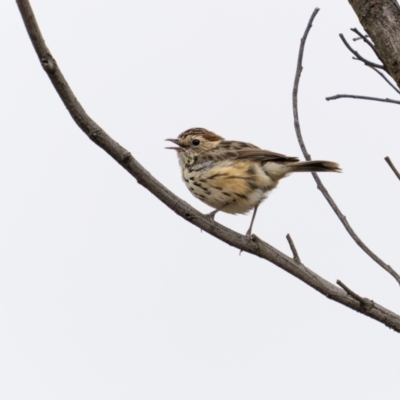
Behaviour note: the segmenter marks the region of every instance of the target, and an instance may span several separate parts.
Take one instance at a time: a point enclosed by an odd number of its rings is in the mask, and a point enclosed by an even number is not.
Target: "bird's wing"
[[[199,169],[210,168],[221,161],[239,159],[257,161],[263,163],[270,161],[278,162],[289,162],[298,161],[298,157],[289,157],[282,154],[260,149],[256,146],[249,143],[234,141],[222,141],[217,147],[203,153],[198,156],[194,169]]]
[[[296,157],[292,157],[277,153],[266,150],[252,148],[237,150],[237,159],[245,159],[262,162],[274,161],[277,162],[293,162],[300,160]]]
[[[225,151],[221,153],[225,155],[225,159],[246,159],[263,162],[271,161],[280,162],[285,162],[298,161],[298,157],[291,157],[281,154],[262,149],[250,143],[235,141],[222,141],[214,151],[220,153],[220,150],[224,149]]]

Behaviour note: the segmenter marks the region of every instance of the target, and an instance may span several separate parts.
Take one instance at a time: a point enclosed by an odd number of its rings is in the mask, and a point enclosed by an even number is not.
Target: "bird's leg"
[[[216,213],[220,211],[220,209],[215,209],[215,210],[207,214],[204,215],[207,216],[210,220],[214,221]]]
[[[203,214],[211,220],[212,224],[214,224],[215,220],[215,215],[230,203],[227,203],[222,206],[207,214]]]
[[[246,244],[247,244],[252,240],[251,235],[252,229],[256,214],[258,207],[258,205],[257,204],[254,208],[254,209],[251,221],[250,226],[248,230],[245,235],[247,239]],[[243,250],[242,248],[239,253],[240,256]]]
[[[246,236],[251,236],[252,229],[256,214],[257,213],[258,205],[256,205],[254,209],[251,221],[250,226],[247,232],[246,231]]]

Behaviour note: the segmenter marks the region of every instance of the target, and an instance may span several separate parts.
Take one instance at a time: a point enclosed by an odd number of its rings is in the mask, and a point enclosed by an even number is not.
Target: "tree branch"
[[[293,256],[293,258],[296,262],[301,263],[301,261],[298,253],[294,243],[289,233],[288,235],[287,233],[286,238],[287,240],[291,249]]]
[[[177,214],[199,228],[230,245],[271,262],[302,281],[329,298],[376,320],[400,333],[400,316],[389,310],[377,304],[371,310],[366,310],[361,307],[359,302],[343,290],[334,285],[303,265],[296,262],[278,250],[254,236],[250,240],[245,236],[231,230],[216,222],[212,221],[175,195],[158,181],[125,149],[104,132],[86,113],[74,95],[64,78],[49,50],[46,46],[28,0],[16,0],[29,36],[36,51],[42,66],[48,75],[56,90],[72,117],[87,136],[106,152],[136,179],[138,183],[142,185]]]
[[[384,262],[364,244],[362,240],[360,239],[338,207],[319,177],[316,173],[312,173],[313,177],[317,184],[317,187],[321,192],[349,234],[360,248],[371,258],[395,279],[400,285],[400,277],[394,269]],[[304,34],[301,40],[299,51],[292,97],[295,132],[301,149],[306,160],[312,160],[306,148],[304,140],[301,131],[298,112],[298,90],[302,69],[302,62],[306,40],[313,21],[319,9],[315,9],[310,19]]]
[[[299,51],[298,55],[296,72],[295,77],[292,96],[293,110],[295,129],[299,144],[302,152],[306,159],[308,160],[312,159],[308,153],[303,140],[301,139],[301,135],[299,119],[298,110],[298,91],[301,74],[303,69],[302,62],[306,40],[309,32],[312,26],[312,24],[319,10],[317,7],[313,12],[310,18],[305,31],[301,39]]]
[[[385,75],[385,74],[379,71],[378,68],[383,69],[386,73],[387,71],[386,67],[381,66],[371,62],[365,59],[361,56],[350,46],[342,34],[339,34],[340,37],[347,48],[355,55],[354,60],[363,62],[366,66],[370,68],[382,77],[389,86],[393,89],[400,95],[400,91]],[[327,101],[332,100],[343,98],[348,98],[368,100],[398,104],[400,104],[400,101],[395,100],[386,98],[386,99],[379,98],[367,96],[352,95],[342,94],[331,96],[326,98]],[[361,39],[369,45],[380,60],[383,63],[378,52],[372,42],[368,38],[368,37],[362,34],[355,28],[350,29],[360,37],[357,39]]]
[[[368,309],[372,308],[374,306],[374,302],[372,300],[365,298],[362,297],[357,294],[349,288],[339,280],[337,280],[337,282],[338,286],[342,287],[346,292],[347,293],[356,300],[359,301],[360,304],[363,308]]]
[[[387,163],[394,173],[399,180],[400,180],[400,174],[399,172],[394,165],[389,157],[390,156],[388,156],[384,158]]]
[[[326,97],[326,101],[334,100],[342,98],[347,98],[358,99],[375,101],[389,103],[396,104],[400,104],[400,101],[395,100],[387,98],[386,99],[382,98],[378,98],[366,96],[353,95],[343,94],[333,95],[335,96]]]

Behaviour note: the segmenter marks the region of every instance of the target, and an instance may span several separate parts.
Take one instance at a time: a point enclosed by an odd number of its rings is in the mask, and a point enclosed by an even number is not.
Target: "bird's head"
[[[180,134],[177,139],[165,139],[173,143],[178,147],[167,147],[167,149],[172,149],[177,151],[180,160],[193,159],[201,154],[205,152],[213,149],[218,146],[219,143],[225,139],[212,132],[202,128],[192,128]]]

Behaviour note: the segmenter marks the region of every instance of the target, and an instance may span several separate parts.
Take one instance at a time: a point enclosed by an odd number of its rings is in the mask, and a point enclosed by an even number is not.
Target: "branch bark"
[[[378,304],[373,303],[373,307],[366,309],[361,306],[360,302],[350,295],[344,290],[329,282],[314,272],[253,235],[250,240],[245,236],[231,230],[216,222],[212,221],[175,195],[158,181],[123,147],[115,141],[97,124],[89,117],[72,92],[45,43],[28,0],[16,0],[29,36],[35,49],[41,64],[71,116],[77,124],[87,136],[107,153],[141,184],[177,214],[199,228],[230,245],[271,262],[302,281],[325,296],[335,301],[376,320],[400,333],[400,316]]]

